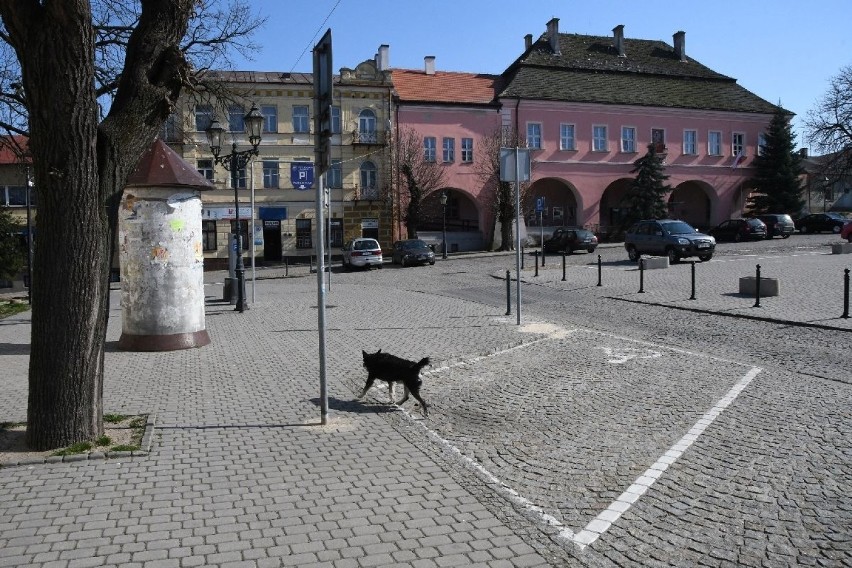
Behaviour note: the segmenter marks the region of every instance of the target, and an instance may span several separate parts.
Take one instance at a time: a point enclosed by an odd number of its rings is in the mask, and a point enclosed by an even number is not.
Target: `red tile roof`
[[[31,158],[28,154],[28,137],[20,135],[4,136],[0,140],[0,165],[11,165],[27,163],[31,163]],[[21,149],[26,156],[22,159],[18,153]]]
[[[401,102],[424,102],[447,103],[476,104],[487,104],[493,102],[495,97],[495,83],[499,77],[495,75],[456,72],[436,71],[433,75],[428,75],[423,71],[403,69],[392,69],[392,78],[394,86]]]

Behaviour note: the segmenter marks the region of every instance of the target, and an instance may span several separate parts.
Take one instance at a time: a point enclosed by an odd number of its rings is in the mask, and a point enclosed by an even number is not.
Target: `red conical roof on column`
[[[140,158],[135,171],[128,177],[127,186],[164,187],[171,187],[180,186],[202,190],[215,188],[214,184],[199,173],[195,167],[191,165],[161,140],[157,139],[143,154]]]

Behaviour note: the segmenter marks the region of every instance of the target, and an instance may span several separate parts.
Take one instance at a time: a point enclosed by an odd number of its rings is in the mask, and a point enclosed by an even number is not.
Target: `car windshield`
[[[360,241],[356,241],[353,246],[353,250],[370,250],[379,248],[377,241],[373,240],[364,240]]]
[[[763,226],[764,224],[761,220],[757,219],[748,219],[747,222],[750,226],[757,227]]]
[[[833,219],[839,220],[848,221],[849,219],[838,213],[826,213],[827,216]]]
[[[424,241],[420,240],[415,240],[411,241],[406,241],[402,243],[402,249],[416,249],[427,248],[428,246]]]
[[[581,238],[586,238],[594,235],[590,231],[584,230],[577,230],[576,232],[577,236]]]
[[[697,231],[689,224],[684,222],[679,221],[677,222],[667,223],[663,226],[669,234],[692,234]]]

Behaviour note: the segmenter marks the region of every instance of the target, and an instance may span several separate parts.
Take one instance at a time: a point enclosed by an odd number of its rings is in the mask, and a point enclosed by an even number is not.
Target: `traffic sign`
[[[312,188],[314,180],[314,164],[311,162],[293,162],[291,165],[291,182],[294,188],[300,190],[307,190]]]
[[[545,196],[541,196],[536,198],[536,212],[542,212],[546,209],[545,204]]]

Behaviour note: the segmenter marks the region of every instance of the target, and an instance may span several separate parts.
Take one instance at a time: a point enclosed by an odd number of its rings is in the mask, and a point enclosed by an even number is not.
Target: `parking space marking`
[[[634,358],[646,359],[657,358],[661,357],[661,352],[648,349],[621,348],[604,347],[600,346],[596,348],[603,350],[610,359],[607,362],[611,364],[622,364]]]
[[[683,454],[752,381],[763,370],[759,367],[710,355],[657,345],[649,342],[631,339],[604,332],[579,328],[567,329],[548,323],[530,323],[518,330],[522,332],[545,333],[543,337],[486,355],[433,369],[429,373],[438,373],[459,366],[522,349],[554,339],[559,339],[580,331],[600,335],[689,355],[743,366],[749,369],[710,409],[701,416],[691,428],[652,465],[641,475],[610,505],[577,533],[542,508],[523,496],[485,468],[482,464],[468,456],[425,424],[425,420],[415,417],[404,408],[398,407],[409,419],[421,426],[432,440],[457,460],[475,472],[505,498],[514,504],[527,516],[535,521],[558,530],[557,539],[563,542],[571,543],[582,549],[596,541],[615,522],[639,500],[665,471],[680,458]],[[629,357],[619,363],[638,358],[659,358],[663,354],[657,350],[624,348],[598,348],[618,353],[631,350],[637,354],[644,353],[642,357],[637,356]]]

